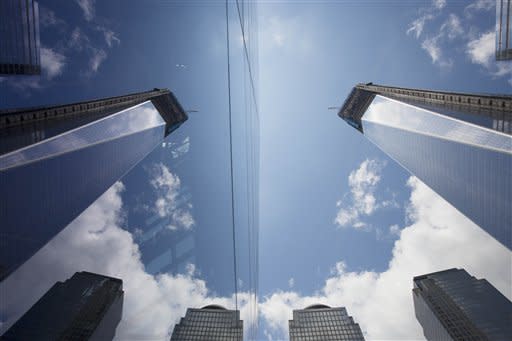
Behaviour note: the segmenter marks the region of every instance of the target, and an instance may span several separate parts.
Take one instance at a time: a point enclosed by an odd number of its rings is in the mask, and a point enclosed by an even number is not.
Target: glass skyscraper
[[[124,292],[123,291],[122,280],[88,272],[77,272],[69,279],[63,282],[58,282],[17,321],[0,339],[5,340],[93,340],[101,341],[113,340],[116,328],[121,319],[122,313]]]
[[[289,320],[289,333],[290,341],[334,340],[341,341],[364,341],[364,336],[358,324],[354,322],[353,318],[348,315],[345,307],[333,308],[326,305],[318,304],[307,307],[302,310],[293,310],[293,320]]]
[[[512,25],[511,21],[512,11],[512,0],[496,0],[497,7],[496,5],[496,60],[512,60]]]
[[[237,310],[228,310],[221,306],[217,305],[209,305],[199,309],[188,308],[185,317],[181,319],[179,323],[175,325],[170,341],[188,341],[211,340],[238,341],[243,341],[243,322],[240,318],[240,312]]]
[[[112,185],[154,149],[168,135],[187,119],[187,115],[170,90],[156,90],[117,97],[58,106],[0,111],[0,191],[1,195],[0,216],[1,225],[0,230],[0,281],[29,258],[81,213]]]
[[[344,120],[362,133],[383,151],[444,198],[466,216],[504,245],[512,250],[512,155],[512,96],[456,93],[382,86],[370,83],[357,85],[350,94],[338,114]]]
[[[469,340],[512,340],[512,303],[496,289],[486,279],[477,279],[462,269],[450,269],[442,271],[415,277],[414,282],[413,297],[416,317],[423,328],[424,335],[429,340],[452,340],[456,341]]]
[[[0,3],[0,74],[20,74],[31,75],[40,74],[41,70],[40,49],[39,22],[39,10],[37,1],[29,0],[2,0]]]

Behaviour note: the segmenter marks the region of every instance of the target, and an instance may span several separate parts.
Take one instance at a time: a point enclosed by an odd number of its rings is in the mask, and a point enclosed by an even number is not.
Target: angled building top
[[[37,123],[47,121],[77,118],[90,115],[107,114],[150,100],[167,124],[166,135],[170,133],[178,123],[178,125],[189,119],[186,113],[172,92],[167,89],[160,89],[156,88],[149,91],[130,94],[126,95],[86,101],[54,106],[45,106],[15,109],[0,110],[0,129]]]
[[[360,83],[354,87],[344,103],[337,115],[342,118],[353,127],[363,132],[361,118],[377,94],[402,101],[410,104],[429,107],[451,109],[457,111],[463,111],[479,115],[494,116],[498,116],[504,121],[512,122],[512,95],[498,94],[472,94],[456,92],[439,91],[409,88],[386,86],[369,83],[364,84]]]

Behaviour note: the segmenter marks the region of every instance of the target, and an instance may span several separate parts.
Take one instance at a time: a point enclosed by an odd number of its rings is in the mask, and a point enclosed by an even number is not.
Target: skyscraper
[[[410,89],[369,84],[357,84],[350,94],[338,114],[342,118],[350,125],[360,131],[372,142],[411,173],[421,180],[483,229],[508,248],[512,249],[512,156],[512,95],[483,95]]]
[[[243,322],[240,318],[240,312],[237,310],[228,310],[221,306],[217,305],[209,305],[199,309],[188,308],[185,317],[181,319],[179,323],[175,325],[170,341],[189,341],[210,340],[239,341],[243,341]]]
[[[119,179],[154,149],[162,140],[187,119],[187,115],[170,91],[156,89],[151,91],[104,99],[59,106],[0,111],[0,211],[0,281],[29,258],[82,212]]]
[[[460,341],[465,340],[512,340],[512,303],[496,289],[486,279],[477,279],[462,269],[451,269],[420,276],[414,277],[413,297],[416,317],[423,328],[424,335],[429,340],[443,341],[448,340]]]
[[[353,341],[364,341],[364,336],[358,324],[354,322],[353,318],[348,315],[345,307],[334,308],[321,304],[314,304],[302,310],[293,310],[293,320],[289,320],[289,333],[290,341],[322,340]]]
[[[116,328],[122,317],[123,297],[122,280],[88,272],[77,272],[69,279],[63,282],[58,282],[17,321],[0,339],[5,340],[95,340],[102,341],[114,339]]]
[[[37,1],[29,0],[2,0],[0,3],[0,74],[20,74],[31,75],[40,74],[41,70],[40,51],[39,20],[39,10]]]
[[[512,13],[512,0],[497,0],[496,3],[497,4],[496,9],[496,60],[512,60],[512,25],[511,21]]]

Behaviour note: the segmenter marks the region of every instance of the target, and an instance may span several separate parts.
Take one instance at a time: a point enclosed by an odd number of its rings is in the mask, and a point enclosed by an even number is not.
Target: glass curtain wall
[[[258,113],[257,10],[255,2],[166,2],[159,1],[125,2],[121,12],[118,4],[97,1],[94,13],[85,13],[73,2],[66,3],[49,1],[42,10],[56,19],[41,26],[41,42],[62,64],[51,76],[44,74],[23,79],[6,77],[0,84],[0,109],[8,109],[31,106],[56,105],[121,95],[158,88],[169,88],[189,115],[189,119],[169,136],[32,257],[0,283],[0,336],[4,333],[57,282],[69,279],[75,272],[86,271],[123,280],[124,301],[121,321],[115,331],[117,340],[169,340],[175,325],[188,309],[214,304],[230,309],[238,309],[244,326],[244,339],[254,340],[257,323],[258,261]],[[49,170],[27,175],[45,184]],[[34,222],[39,230],[53,228],[43,222]],[[104,161],[97,167],[109,167],[109,162]],[[44,210],[44,203],[38,203],[37,210]],[[2,193],[1,203],[10,194]],[[92,156],[87,162],[97,162]]]

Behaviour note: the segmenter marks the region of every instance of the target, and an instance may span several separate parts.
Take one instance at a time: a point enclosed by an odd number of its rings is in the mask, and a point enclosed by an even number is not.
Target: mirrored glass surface
[[[257,69],[257,48],[256,4],[248,2],[210,2],[198,6],[175,2],[134,2],[121,11],[115,3],[103,3],[88,20],[74,3],[65,4],[49,2],[41,10],[47,20],[50,14],[55,20],[40,27],[43,47],[66,54],[66,72],[58,76],[45,74],[39,78],[7,78],[1,83],[4,103],[2,109],[72,103],[150,90],[154,88],[170,88],[190,118],[163,139],[165,123],[149,101],[132,109],[135,115],[114,114],[87,122],[78,129],[44,139],[37,144],[5,154],[3,168],[22,163],[29,165],[26,174],[9,180],[10,192],[26,178],[64,203],[72,200],[65,191],[55,191],[68,178],[67,186],[92,186],[90,175],[80,171],[86,165],[109,171],[117,166],[119,159],[99,159],[97,149],[113,143],[109,136],[130,131],[116,146],[118,155],[134,155],[145,146],[151,144],[151,153],[142,155],[139,162],[124,169],[84,212],[76,212],[76,218],[57,234],[51,218],[61,215],[49,211],[44,202],[27,202],[33,209],[47,214],[47,218],[27,223],[28,238],[6,231],[3,224],[1,233],[12,237],[7,243],[15,253],[31,243],[39,244],[37,252],[0,283],[0,335],[8,329],[57,283],[70,279],[76,272],[85,271],[123,280],[123,300],[122,317],[115,334],[118,340],[134,339],[169,340],[175,326],[190,308],[200,308],[214,304],[230,310],[239,310],[246,339],[254,339],[257,324],[258,146]],[[68,160],[77,171],[61,175],[60,163],[70,150],[77,150],[77,156]],[[4,209],[1,213],[14,222],[20,217],[25,206],[16,204],[16,211]],[[40,90],[26,86],[30,96],[24,96],[15,85],[27,81],[41,84]],[[42,241],[34,232],[49,236],[50,229],[55,237]],[[38,162],[43,154],[47,155],[49,165]],[[143,64],[138,61],[141,51],[148,57]],[[36,170],[31,165],[41,164]]]
[[[377,95],[362,117],[364,135],[409,171],[420,179],[478,225],[507,247],[512,248],[512,241],[509,228],[512,224],[512,216],[509,205],[512,200],[512,138],[508,135],[404,103]]]

